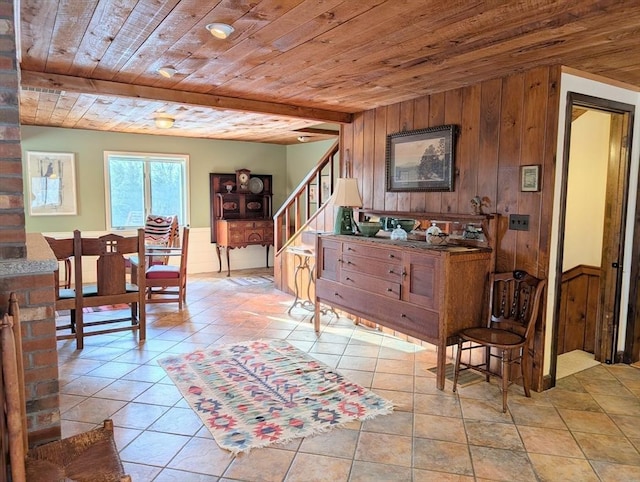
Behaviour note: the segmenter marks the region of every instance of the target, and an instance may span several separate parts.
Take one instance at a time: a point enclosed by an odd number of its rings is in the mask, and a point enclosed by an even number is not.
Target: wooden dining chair
[[[178,237],[178,217],[174,215],[165,216],[150,214],[146,218],[144,230],[145,230],[145,246],[152,246],[172,247],[177,245]],[[154,256],[147,256],[147,266],[158,264],[168,264],[170,257]]]
[[[512,367],[519,365],[525,396],[530,397],[530,338],[538,318],[545,281],[537,278],[521,270],[511,272],[503,273],[491,273],[489,281],[489,294],[488,317],[486,326],[467,328],[458,333],[458,346],[454,371],[453,391],[455,392],[460,371],[471,369],[484,374],[487,382],[493,376],[501,379],[502,401],[503,412],[507,411],[507,395],[513,372]],[[462,362],[462,351],[468,351],[468,361]],[[499,363],[492,364],[493,359],[499,359]],[[475,350],[482,352],[475,356]]]
[[[5,472],[0,480],[10,480],[14,482],[58,482],[64,480],[71,480],[81,482],[131,482],[131,477],[125,474],[115,441],[113,424],[111,420],[105,420],[101,427],[60,440],[29,449],[28,444],[24,374],[21,349],[22,345],[19,312],[16,296],[11,293],[8,311],[0,316],[0,357],[1,363],[0,382],[1,404],[4,409],[0,413],[6,429],[6,438],[3,431],[2,448],[3,468]]]
[[[57,312],[68,310],[70,311],[70,323],[56,326],[57,331],[63,331],[70,330],[70,333],[75,334],[75,317],[76,313],[75,306],[75,290],[71,285],[71,260],[74,254],[74,242],[73,238],[58,239],[44,236],[46,240],[58,261],[63,263],[65,272],[64,280],[60,282],[60,271],[59,269],[54,272],[54,285],[56,288],[56,293],[55,308]],[[61,334],[58,339],[64,339],[69,337]]]
[[[187,269],[187,264],[189,240],[189,227],[185,226],[182,231],[181,247],[179,252],[180,256],[180,261],[178,266],[170,264],[162,265],[152,265],[147,268],[144,275],[147,294],[147,303],[158,303],[177,302],[179,310],[182,310],[186,297]]]
[[[113,234],[109,234],[96,238],[87,238],[82,236],[79,230],[74,231],[74,260],[75,266],[74,275],[76,288],[75,293],[75,336],[77,348],[82,349],[84,345],[84,337],[130,330],[138,332],[139,341],[144,341],[146,337],[145,296],[145,278],[143,273],[139,275],[128,284],[126,270],[126,258],[134,255],[141,259],[145,259],[144,229],[139,229],[136,236],[125,237]],[[94,321],[85,321],[84,309],[119,304],[130,304],[130,316],[110,319],[102,319]],[[83,283],[83,265],[96,260],[96,283],[87,284]],[[107,324],[113,326],[100,329],[86,329]]]

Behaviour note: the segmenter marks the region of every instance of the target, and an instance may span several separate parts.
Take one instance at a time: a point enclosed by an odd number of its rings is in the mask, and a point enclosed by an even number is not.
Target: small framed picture
[[[310,186],[309,187],[309,202],[312,203],[316,203],[318,202],[318,198],[317,193],[318,193],[318,189],[316,185],[312,185]]]
[[[521,166],[521,192],[535,192],[540,191],[540,181],[541,165],[528,165],[526,166]]]

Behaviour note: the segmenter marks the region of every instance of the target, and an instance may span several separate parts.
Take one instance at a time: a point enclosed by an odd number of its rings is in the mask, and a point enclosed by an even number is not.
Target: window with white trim
[[[150,214],[159,215],[178,215],[178,220],[181,225],[188,224],[188,190],[187,177],[189,156],[173,154],[154,154],[105,151],[104,155],[105,169],[105,179],[107,230],[118,230],[144,227],[146,216]]]

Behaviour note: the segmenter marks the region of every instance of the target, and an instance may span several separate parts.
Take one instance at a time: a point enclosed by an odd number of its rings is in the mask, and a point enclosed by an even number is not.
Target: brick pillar
[[[58,373],[54,303],[55,294],[53,273],[58,263],[41,234],[25,234],[25,221],[18,95],[19,91],[19,74],[17,67],[14,21],[14,0],[0,0],[0,313],[4,312],[11,292],[17,293],[20,309],[25,375],[28,435],[30,444],[35,445],[60,438],[60,427]]]
[[[26,254],[25,220],[24,207],[19,115],[18,92],[19,83],[17,67],[13,9],[13,0],[0,0],[0,259],[17,258],[23,258]]]

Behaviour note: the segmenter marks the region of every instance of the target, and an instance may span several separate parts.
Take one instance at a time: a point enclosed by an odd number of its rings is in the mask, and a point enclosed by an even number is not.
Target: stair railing
[[[318,163],[298,185],[274,216],[274,243],[276,255],[287,245],[288,241],[298,233],[317,210],[328,201],[334,189],[334,177],[339,151],[339,144],[337,140],[323,156]],[[323,181],[328,182],[327,187],[323,186]]]

